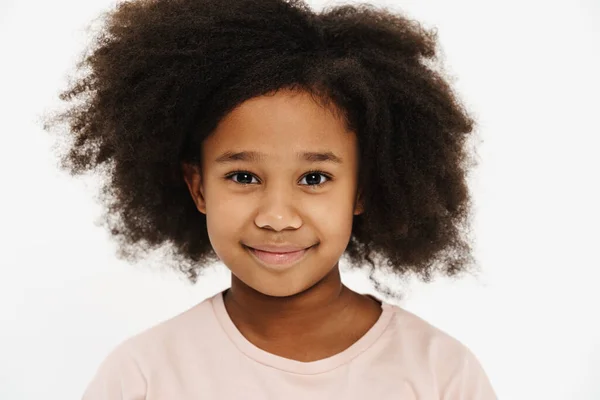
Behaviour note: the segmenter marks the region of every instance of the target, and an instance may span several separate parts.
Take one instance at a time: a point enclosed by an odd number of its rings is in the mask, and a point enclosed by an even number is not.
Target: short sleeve
[[[146,396],[146,381],[138,365],[126,346],[124,342],[114,349],[103,361],[98,368],[94,376],[83,393],[82,400],[144,400]]]
[[[442,400],[497,400],[497,397],[492,387],[488,377],[478,360],[472,352],[467,350],[461,367],[453,377],[442,396]]]

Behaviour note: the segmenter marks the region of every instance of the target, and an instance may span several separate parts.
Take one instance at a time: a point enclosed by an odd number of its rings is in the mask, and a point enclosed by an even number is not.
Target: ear
[[[363,213],[364,211],[364,201],[362,193],[362,190],[359,190],[356,197],[355,202],[354,216],[355,215],[359,215]]]
[[[204,191],[201,172],[200,168],[196,165],[185,163],[181,163],[182,172],[183,176],[192,198],[196,205],[196,207],[201,213],[206,214],[206,205],[204,197]]]

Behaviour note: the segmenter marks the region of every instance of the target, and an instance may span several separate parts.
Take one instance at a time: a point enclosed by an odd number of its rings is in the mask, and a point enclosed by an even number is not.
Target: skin
[[[358,169],[358,151],[356,134],[346,130],[342,122],[303,92],[281,91],[274,95],[262,96],[246,101],[226,116],[203,144],[201,169],[183,164],[184,177],[198,210],[206,215],[208,234],[215,252],[232,273],[232,282],[224,297],[226,308],[233,322],[244,336],[259,348],[284,357],[301,361],[315,361],[343,351],[367,332],[381,315],[381,305],[375,299],[354,292],[341,282],[339,261],[351,236],[353,216],[363,212],[357,185]],[[306,247],[313,246],[299,263],[285,271],[273,271],[260,264],[244,245],[273,244],[289,243]],[[221,162],[217,161],[225,152],[238,153],[244,151],[262,153],[261,158]],[[332,152],[341,162],[302,159],[297,155],[304,152]],[[308,172],[312,170],[320,170],[326,175]]]

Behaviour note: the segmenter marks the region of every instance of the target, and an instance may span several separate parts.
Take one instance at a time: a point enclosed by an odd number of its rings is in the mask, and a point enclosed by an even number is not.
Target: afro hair
[[[76,67],[83,73],[58,95],[69,107],[44,118],[45,131],[64,124],[60,167],[74,176],[91,171],[103,174],[101,198],[105,207],[104,222],[119,246],[118,256],[133,261],[146,252],[167,244],[171,254],[169,267],[177,269],[194,284],[206,265],[218,260],[209,242],[205,214],[199,213],[183,179],[182,164],[199,164],[201,144],[225,115],[247,99],[287,89],[307,92],[324,107],[334,103],[347,127],[357,135],[360,154],[359,186],[363,196],[364,212],[354,217],[351,237],[344,254],[353,268],[369,268],[369,278],[378,290],[398,298],[373,275],[384,270],[400,278],[412,274],[428,282],[436,271],[450,277],[471,269],[474,259],[468,234],[471,204],[467,183],[468,166],[475,164],[466,147],[475,124],[440,71],[433,67],[438,60],[437,33],[400,14],[365,4],[330,7],[314,13],[302,0],[140,0],[121,3],[101,16],[102,27],[84,52]]]

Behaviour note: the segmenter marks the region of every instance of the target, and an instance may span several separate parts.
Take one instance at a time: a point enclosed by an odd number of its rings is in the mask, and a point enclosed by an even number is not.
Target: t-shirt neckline
[[[222,328],[230,339],[241,352],[252,359],[262,364],[284,371],[308,375],[317,374],[329,371],[349,362],[373,345],[383,333],[389,324],[393,315],[392,305],[378,299],[375,299],[381,303],[382,312],[375,324],[359,339],[349,347],[341,352],[327,358],[315,361],[305,362],[290,359],[270,353],[258,347],[251,342],[240,332],[231,319],[224,304],[223,295],[227,289],[212,296],[211,302],[214,313]]]

